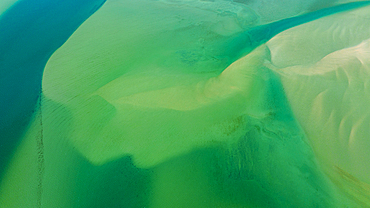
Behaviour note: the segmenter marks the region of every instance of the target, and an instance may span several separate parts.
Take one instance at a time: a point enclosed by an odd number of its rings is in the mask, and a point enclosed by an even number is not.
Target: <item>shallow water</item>
[[[370,163],[369,143],[368,81],[370,61],[369,1],[350,3],[346,1],[234,1],[226,0],[204,1],[107,0],[82,1],[19,0],[0,3],[0,38],[0,207],[123,207],[127,208],[206,207],[370,207]]]

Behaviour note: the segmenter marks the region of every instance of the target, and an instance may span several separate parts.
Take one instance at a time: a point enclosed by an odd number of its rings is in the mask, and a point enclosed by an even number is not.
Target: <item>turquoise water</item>
[[[43,70],[47,61],[55,50],[62,45],[84,20],[85,20],[105,1],[38,1],[19,1],[1,15],[0,33],[1,86],[1,93],[2,101],[0,105],[1,111],[0,121],[1,147],[1,169],[2,171],[11,153],[30,119],[34,110],[41,91],[41,82]]]
[[[220,0],[211,1],[97,0],[21,0],[1,5],[0,25],[0,207],[128,207],[176,208],[181,207],[274,207],[370,207],[370,182],[368,164],[368,109],[368,95],[369,41],[368,18],[370,1],[347,2],[291,1],[242,1]]]

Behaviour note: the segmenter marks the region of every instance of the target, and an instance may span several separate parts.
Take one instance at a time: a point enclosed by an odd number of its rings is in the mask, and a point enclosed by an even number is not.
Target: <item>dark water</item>
[[[47,0],[20,0],[1,16],[0,23],[0,95],[1,99],[0,104],[0,172],[3,171],[21,136],[32,116],[41,92],[41,81],[44,67],[51,54],[65,42],[69,37],[80,25],[84,21],[98,9],[105,1],[99,0],[66,1],[62,0],[51,1]]]
[[[28,123],[30,118],[33,114],[38,99],[41,92],[41,82],[43,69],[47,61],[53,52],[63,44],[73,32],[77,29],[79,25],[97,10],[106,0],[79,1],[20,0],[3,14],[0,20],[0,79],[1,83],[0,122],[1,147],[0,156],[0,170],[4,169],[6,162],[11,154]],[[286,29],[326,15],[359,7],[369,4],[369,1],[364,1],[330,8],[297,18],[293,18],[281,21],[264,26],[257,27],[246,31],[242,37],[237,37],[230,42],[228,42],[229,46],[222,52],[234,56],[230,59],[232,61],[269,39],[281,31]],[[245,36],[249,36],[250,43],[246,43]]]
[[[187,154],[175,157],[151,168],[137,168],[129,156],[98,166],[92,165],[69,144],[56,140],[43,141],[42,124],[38,141],[38,179],[36,206],[42,207],[78,207],[115,207],[136,208],[152,206],[157,207],[177,207],[173,204],[188,204],[183,207],[330,207],[334,204],[329,183],[320,171],[302,132],[291,111],[278,77],[272,73],[267,73],[268,81],[265,108],[271,113],[262,119],[246,117],[240,123],[248,126],[244,135],[235,142],[226,147],[221,145],[207,148],[197,148]],[[50,57],[72,34],[80,25],[104,4],[105,0],[21,0],[1,16],[0,23],[0,175],[8,167],[8,163],[30,122],[42,103],[62,109],[61,105],[50,101],[40,102],[42,94],[41,84],[44,67]],[[326,15],[369,4],[368,0],[324,10],[320,12],[257,27],[225,43],[235,44],[221,52],[230,54],[232,61],[263,43],[279,32],[288,28]],[[52,159],[44,158],[44,154],[60,156]],[[246,47],[246,35],[251,42]],[[57,196],[63,192],[68,192],[67,196]],[[49,165],[43,166],[44,160],[49,161]],[[156,201],[157,197],[169,200]],[[50,148],[44,150],[44,144]]]

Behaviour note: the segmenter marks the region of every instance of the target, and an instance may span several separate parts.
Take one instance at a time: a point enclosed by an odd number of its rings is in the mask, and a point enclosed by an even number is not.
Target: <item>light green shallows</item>
[[[172,5],[154,3],[149,1],[144,7],[143,3],[127,2],[109,2],[83,25],[79,29],[62,48],[57,51],[48,63],[45,71],[43,85],[45,97],[61,104],[71,111],[70,115],[63,115],[58,119],[72,122],[67,137],[77,149],[93,163],[101,164],[126,155],[132,155],[135,163],[140,167],[151,167],[179,154],[183,154],[197,147],[205,147],[210,144],[228,140],[237,135],[242,136],[245,125],[241,124],[239,117],[247,113],[261,114],[248,109],[260,102],[259,91],[263,89],[260,69],[266,49],[261,48],[259,52],[231,65],[220,76],[222,57],[217,60],[209,55],[215,53],[205,45],[204,40],[224,38],[206,25],[202,21],[209,21],[209,27],[219,24],[230,27],[231,18],[218,18],[212,15],[206,16],[209,12],[201,10],[188,10],[174,7],[174,12],[161,14],[162,9],[171,10]],[[234,23],[233,32],[241,31],[239,27]]]
[[[227,58],[219,56],[217,44],[232,35],[258,23],[258,16],[249,8],[240,9],[233,4],[225,4],[226,12],[218,14],[208,1],[199,1],[196,8],[186,3],[177,5],[168,1],[123,1],[113,0],[108,2],[79,28],[72,36],[50,59],[44,72],[42,106],[18,150],[0,186],[0,202],[7,207],[37,207],[41,201],[41,207],[99,207],[99,193],[121,190],[119,185],[132,183],[117,200],[125,208],[148,206],[152,208],[202,207],[275,207],[324,207],[370,207],[369,110],[368,88],[370,51],[369,7],[346,13],[331,16],[285,31],[226,68]],[[34,143],[41,131],[44,139],[45,172],[37,175],[39,162],[29,159],[37,156]],[[100,185],[120,177],[129,179],[105,190],[92,184],[96,177],[102,177]],[[144,171],[148,178],[132,179],[130,175],[140,176]],[[137,193],[137,198],[124,198],[132,192]],[[114,175],[97,174],[99,169],[102,173],[112,171]],[[89,199],[96,202],[89,205],[83,203]],[[132,163],[125,161],[124,157],[132,157]],[[119,169],[123,172],[115,172],[110,169]],[[30,168],[23,170],[26,163]],[[41,179],[43,186],[38,188]]]
[[[18,0],[2,0],[0,3],[0,18],[1,16],[5,11],[16,3],[17,3]]]

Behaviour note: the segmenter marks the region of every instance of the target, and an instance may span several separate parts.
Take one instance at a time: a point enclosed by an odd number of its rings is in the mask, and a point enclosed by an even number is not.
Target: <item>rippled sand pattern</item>
[[[68,208],[72,207],[101,208],[314,208],[355,208],[370,207],[370,77],[370,1],[266,0],[255,1],[229,0],[39,0],[8,1],[0,4],[0,207],[13,208]]]

